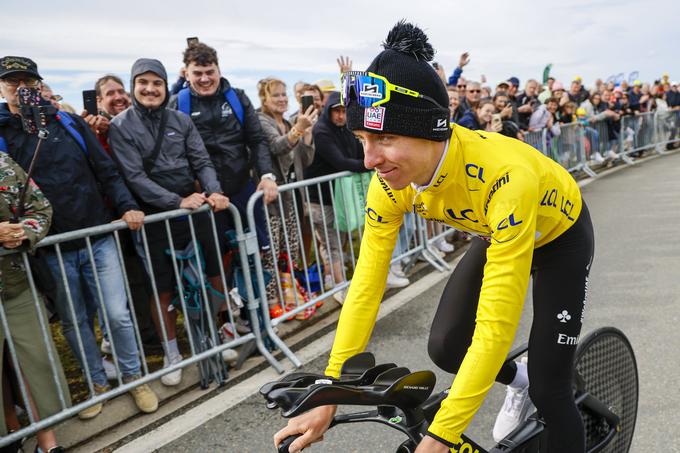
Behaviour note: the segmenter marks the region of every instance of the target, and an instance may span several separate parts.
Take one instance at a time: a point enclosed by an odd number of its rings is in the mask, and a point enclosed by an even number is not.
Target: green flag
[[[550,69],[551,71],[552,64],[548,64],[545,68],[543,72],[543,84],[546,84],[548,80],[550,73]]]

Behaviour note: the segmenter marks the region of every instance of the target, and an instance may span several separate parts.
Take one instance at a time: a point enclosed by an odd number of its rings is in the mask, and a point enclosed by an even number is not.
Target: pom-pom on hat
[[[385,133],[422,138],[435,141],[446,141],[450,135],[448,96],[446,88],[438,75],[429,63],[434,55],[434,50],[424,32],[419,28],[402,20],[393,27],[383,44],[384,50],[374,58],[367,71],[384,77],[392,84],[418,92],[435,100],[437,105],[425,99],[412,97],[392,91],[390,101],[375,107],[362,108],[351,96],[347,108],[347,127],[351,130],[365,130],[370,132]]]

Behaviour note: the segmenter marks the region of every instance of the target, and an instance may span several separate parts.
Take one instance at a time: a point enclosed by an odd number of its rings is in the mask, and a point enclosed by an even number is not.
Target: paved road
[[[680,411],[680,394],[677,377],[680,373],[680,249],[680,154],[652,160],[601,178],[583,189],[596,229],[596,257],[592,270],[590,301],[587,308],[584,333],[604,324],[620,328],[628,335],[637,355],[641,385],[638,423],[632,451],[680,451],[679,415]],[[277,412],[266,410],[259,396],[252,397],[159,450],[163,452],[272,452],[271,435],[284,424]],[[394,361],[413,370],[433,368],[426,353],[426,334],[443,287],[443,282],[427,290],[419,298],[379,321],[368,349],[374,352],[380,362]],[[336,427],[328,433],[324,443],[307,450],[313,452],[392,452],[403,438],[379,425]],[[490,429],[504,394],[503,387],[495,385],[468,432],[485,446],[491,445]],[[531,319],[531,301],[527,300],[516,343],[525,342]],[[304,369],[315,372],[323,371],[327,358],[323,356],[305,365]],[[451,376],[438,372],[438,389],[450,385]]]

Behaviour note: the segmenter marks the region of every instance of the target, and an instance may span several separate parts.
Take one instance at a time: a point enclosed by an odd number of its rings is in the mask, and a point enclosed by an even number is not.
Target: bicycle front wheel
[[[576,371],[580,378],[580,385],[584,386],[578,390],[587,392],[603,403],[620,418],[620,430],[602,451],[614,453],[627,453],[630,448],[634,431],[637,415],[639,385],[636,360],[630,342],[620,330],[610,327],[605,327],[594,331],[581,341],[576,353],[575,364]],[[587,451],[602,441],[610,429],[606,421],[585,409],[580,408],[585,427]]]

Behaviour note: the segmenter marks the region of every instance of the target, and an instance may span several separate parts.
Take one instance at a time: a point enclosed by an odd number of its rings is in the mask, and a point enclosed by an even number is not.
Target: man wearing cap
[[[119,368],[125,382],[137,379],[141,373],[138,348],[127,302],[124,280],[114,238],[109,234],[93,237],[90,249],[82,239],[61,243],[61,258],[51,248],[45,252],[45,259],[53,275],[57,289],[56,304],[65,337],[82,368],[88,368],[96,395],[108,391],[108,383],[94,333],[93,316],[102,305],[105,309],[110,329],[109,333],[117,353]],[[131,229],[140,229],[145,216],[128,190],[114,163],[105,152],[84,121],[76,115],[71,115],[77,135],[70,133],[59,116],[65,113],[47,113],[46,131],[50,134],[41,146],[40,153],[35,162],[33,178],[53,206],[54,215],[49,235],[58,234],[109,223],[114,219],[105,198]],[[23,130],[17,91],[20,87],[39,88],[41,79],[36,64],[28,58],[10,56],[0,59],[0,90],[7,103],[0,106],[0,136],[5,139],[9,155],[25,169],[29,169],[39,137]],[[158,402],[155,394],[146,384],[130,390],[138,408],[144,412],[154,412],[157,408]],[[79,416],[85,419],[94,417],[102,411],[102,402],[81,411]],[[91,266],[90,252],[94,258],[96,275]],[[68,283],[68,292],[63,283],[65,278]],[[63,265],[65,275],[60,271]]]
[[[642,97],[642,93],[641,90],[642,84],[640,80],[634,80],[633,84],[628,93],[629,105],[631,109],[636,112],[640,112],[641,108],[640,101]]]
[[[577,76],[572,82],[568,93],[569,101],[574,102],[578,106],[587,99],[588,99],[590,95],[583,85],[581,78]]]

